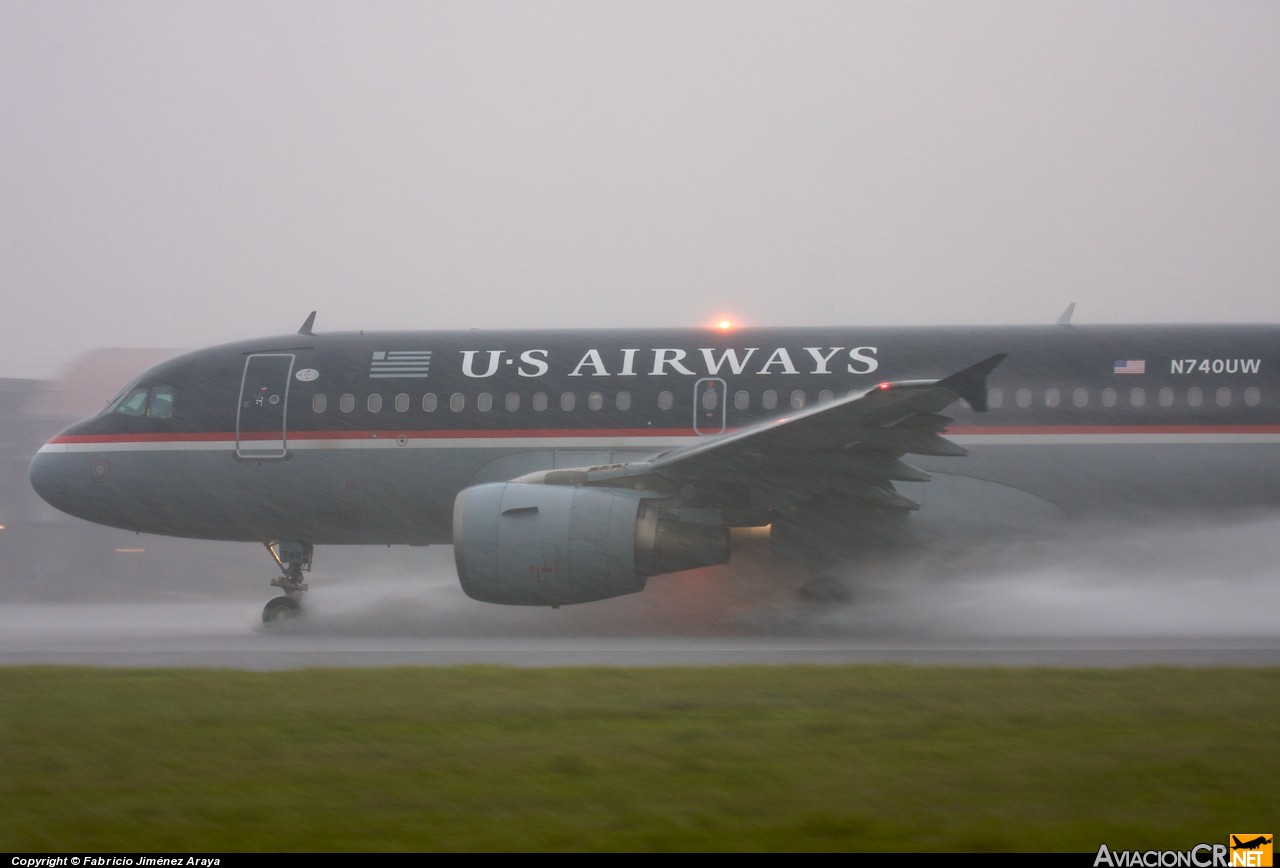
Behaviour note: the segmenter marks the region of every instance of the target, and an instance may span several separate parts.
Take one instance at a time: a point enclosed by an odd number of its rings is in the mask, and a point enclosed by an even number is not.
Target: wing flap
[[[858,428],[849,432],[850,438],[844,449],[860,449],[892,455],[910,454],[963,457],[968,454],[967,450],[951,441],[931,433],[901,425],[890,428]]]

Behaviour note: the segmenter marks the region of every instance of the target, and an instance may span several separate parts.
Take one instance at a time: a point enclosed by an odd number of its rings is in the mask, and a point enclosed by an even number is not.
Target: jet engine
[[[478,485],[463,490],[454,501],[453,540],[458,574],[465,594],[480,601],[505,604],[555,606],[595,601],[642,591],[649,576],[726,563],[729,559],[729,531],[719,524],[682,520],[680,511],[655,494],[608,488],[510,482]]]

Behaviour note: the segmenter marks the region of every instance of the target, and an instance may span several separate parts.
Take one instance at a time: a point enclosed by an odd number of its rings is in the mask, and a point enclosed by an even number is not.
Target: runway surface
[[[926,665],[1096,667],[1126,667],[1143,665],[1208,666],[1280,666],[1280,641],[1274,637],[1142,637],[1130,640],[1106,639],[881,640],[757,637],[620,637],[616,638],[519,636],[493,637],[434,637],[355,635],[309,627],[269,633],[253,627],[247,608],[230,604],[109,606],[106,612],[78,607],[11,607],[0,609],[0,666],[45,664],[126,667],[187,667],[266,670],[326,667],[439,666],[478,664],[520,667],[591,666],[691,666],[896,663]],[[114,620],[108,627],[96,622],[105,614]]]
[[[0,604],[0,665],[60,664],[160,667],[182,666],[264,670],[316,667],[483,664],[519,667],[878,663],[1079,667],[1280,665],[1280,584],[1275,566],[1273,525],[1224,531],[1131,538],[1105,548],[1063,550],[1041,544],[986,551],[979,561],[934,554],[907,565],[816,588],[766,558],[738,558],[733,569],[715,568],[652,579],[642,594],[558,610],[498,606],[472,601],[461,594],[448,548],[425,552],[412,575],[312,576],[303,619],[268,628],[259,621],[267,587],[255,598],[181,597],[152,601]]]

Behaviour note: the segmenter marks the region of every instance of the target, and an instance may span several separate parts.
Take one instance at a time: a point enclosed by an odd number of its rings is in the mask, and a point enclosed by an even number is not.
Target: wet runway
[[[504,635],[414,635],[361,629],[361,624],[327,620],[290,624],[281,630],[261,627],[254,603],[201,603],[0,607],[0,665],[59,664],[143,667],[202,667],[259,670],[322,667],[492,665],[527,667],[600,665],[633,666],[832,664],[881,663],[1015,666],[1116,667],[1158,664],[1184,666],[1280,666],[1280,636],[995,637],[936,637],[864,638],[831,636],[729,635],[592,636],[579,632],[553,637],[537,631],[509,631]]]
[[[0,610],[0,666],[44,664],[125,667],[187,667],[266,670],[326,667],[436,666],[479,664],[521,667],[588,666],[697,666],[814,664],[823,665],[884,663],[978,666],[1123,667],[1146,665],[1203,666],[1280,666],[1280,637],[1156,637],[1035,640],[1031,638],[861,640],[849,638],[723,637],[595,637],[497,636],[493,637],[370,635],[307,626],[267,632],[253,625],[248,608],[233,604],[111,606],[106,613],[79,607],[7,607]],[[96,621],[104,614],[115,620],[107,626]]]
[[[456,581],[448,548],[431,552],[413,575],[313,576],[303,619],[267,628],[259,620],[266,589],[257,597],[0,605],[0,665],[57,664],[160,667],[180,666],[265,670],[318,667],[493,665],[524,667],[886,663],[1019,666],[1122,667],[1156,664],[1182,666],[1280,666],[1280,586],[1269,544],[1256,547],[1257,529],[1243,528],[1234,537],[1179,535],[1130,539],[1109,548],[1075,552],[1013,545],[995,557],[989,549],[979,563],[938,555],[854,581],[815,588],[764,558],[742,558],[732,570],[717,568],[652,579],[642,594],[558,610],[495,606],[466,599]],[[1175,560],[1151,558],[1155,549]]]

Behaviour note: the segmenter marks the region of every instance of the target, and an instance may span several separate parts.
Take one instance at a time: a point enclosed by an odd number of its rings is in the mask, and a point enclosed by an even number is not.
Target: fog
[[[1079,534],[987,544],[967,552],[934,550],[870,570],[849,564],[823,582],[817,594],[804,571],[772,559],[763,540],[744,541],[732,565],[652,578],[642,594],[560,609],[495,606],[467,599],[457,584],[450,547],[388,550],[362,547],[363,563],[341,556],[313,573],[303,618],[265,627],[259,620],[264,593],[255,597],[250,583],[234,593],[200,590],[194,576],[185,594],[87,602],[31,601],[0,606],[0,665],[56,663],[267,669],[322,666],[495,664],[504,665],[695,665],[882,662],[974,665],[1280,665],[1280,635],[1274,618],[1280,599],[1274,564],[1280,559],[1280,520],[1266,519],[1226,527],[1154,527],[1124,535]]]
[[[13,2],[0,4],[0,246],[0,286],[5,309],[0,377],[50,377],[92,347],[187,348],[293,330],[316,308],[318,329],[698,325],[725,314],[748,324],[1049,323],[1073,300],[1078,322],[1275,321],[1280,297],[1280,166],[1272,153],[1280,135],[1280,6],[1263,2],[832,2],[368,2]]]
[[[750,325],[980,323],[1050,323],[1073,301],[1076,322],[1275,322],[1280,311],[1280,51],[1280,5],[1261,2],[754,2],[186,2],[0,3],[0,301],[0,379],[62,377],[96,347],[173,350],[295,330],[316,309],[316,329],[697,326],[724,317]],[[729,567],[655,578],[642,595],[551,612],[480,605],[461,594],[448,549],[319,553],[306,621],[288,626],[297,637],[610,637],[635,639],[978,642],[1033,636],[1104,642],[1177,637],[1259,637],[1275,645],[1277,524],[1270,518],[1232,528],[1149,528],[1133,536],[1002,542],[975,552],[932,552],[891,566],[836,575],[814,590],[799,570],[750,553]],[[271,564],[255,546],[152,540],[125,566],[133,537],[46,516],[25,506],[47,535],[5,565],[6,631],[18,642],[81,632],[136,641],[150,631],[259,638]],[[9,494],[30,500],[19,466],[39,438],[3,444]]]
[[[310,596],[307,622],[290,628],[308,633],[462,636],[779,637],[930,642],[954,640],[1220,638],[1280,638],[1275,616],[1280,599],[1275,563],[1280,563],[1280,520],[1268,519],[1227,526],[1185,525],[1134,528],[1124,534],[1085,528],[1004,543],[990,542],[969,550],[929,550],[876,564],[848,564],[815,585],[804,569],[771,558],[765,541],[742,543],[731,565],[654,578],[640,595],[557,610],[489,606],[466,599],[458,585],[449,548],[443,547],[417,557],[424,569],[419,575],[397,575],[390,571],[345,581]]]

